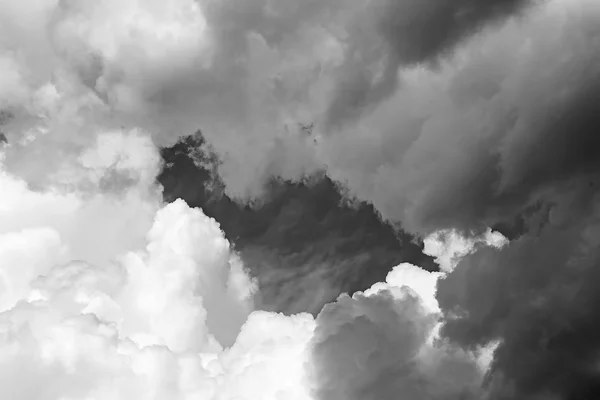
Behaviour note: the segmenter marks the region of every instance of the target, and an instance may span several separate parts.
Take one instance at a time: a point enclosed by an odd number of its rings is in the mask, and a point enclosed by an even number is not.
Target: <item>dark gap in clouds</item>
[[[508,220],[492,225],[491,229],[500,233],[510,241],[517,239],[526,234],[531,233],[535,235],[539,234],[540,230],[549,222],[551,206],[549,204],[540,201],[533,204],[531,206],[525,207],[524,211],[517,214],[512,220]]]
[[[200,132],[181,139],[176,145],[160,150],[165,166],[157,178],[164,188],[164,199],[169,202],[181,197],[191,206],[202,208],[206,214],[219,222],[227,237],[241,254],[252,274],[258,278],[261,286],[260,308],[288,313],[304,311],[317,313],[324,304],[335,299],[340,293],[362,291],[379,281],[384,281],[387,274],[394,266],[404,262],[416,264],[428,270],[437,270],[437,266],[431,257],[422,253],[422,243],[417,243],[413,237],[382,222],[373,207],[367,204],[346,205],[335,184],[325,175],[311,177],[303,182],[291,182],[272,178],[266,186],[266,196],[259,205],[240,204],[226,195],[216,172],[218,159],[207,146]]]

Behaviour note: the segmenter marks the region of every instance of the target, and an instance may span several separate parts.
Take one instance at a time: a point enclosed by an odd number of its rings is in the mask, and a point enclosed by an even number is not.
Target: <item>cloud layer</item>
[[[0,382],[0,395],[12,399],[364,399],[395,398],[401,393],[413,399],[581,399],[597,397],[597,303],[599,147],[598,137],[600,6],[596,0],[500,1],[305,1],[232,0],[106,1],[0,0],[0,288]],[[214,219],[180,201],[165,205],[155,178],[163,166],[157,146],[168,146],[200,128],[221,161],[214,171],[228,200],[256,205],[276,197],[274,181],[300,187],[318,171],[349,203],[368,204],[391,226],[425,238],[426,252],[437,258],[445,273],[434,275],[404,263],[368,290],[338,297],[315,317],[303,313],[290,316],[255,310],[259,289]],[[493,226],[513,232],[510,242],[490,231]],[[333,261],[365,249],[334,252]],[[286,203],[279,214],[303,209]],[[257,237],[277,237],[283,230],[267,231]],[[322,269],[314,268],[313,280],[322,281]]]

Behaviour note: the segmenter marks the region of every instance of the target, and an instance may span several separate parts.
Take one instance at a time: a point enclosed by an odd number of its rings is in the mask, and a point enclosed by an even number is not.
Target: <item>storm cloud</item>
[[[600,4],[597,0],[498,1],[386,0],[356,1],[238,0],[0,1],[0,318],[1,390],[9,398],[187,399],[391,399],[564,400],[598,398],[598,301],[600,146],[597,131],[600,100]]]

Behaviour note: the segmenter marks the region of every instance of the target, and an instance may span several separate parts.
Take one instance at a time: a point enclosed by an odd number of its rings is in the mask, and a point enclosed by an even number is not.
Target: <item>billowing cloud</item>
[[[467,347],[498,341],[489,381],[493,399],[514,398],[533,399],[543,395],[561,399],[591,398],[598,393],[597,350],[599,345],[596,336],[598,315],[596,282],[598,257],[598,206],[597,196],[586,207],[584,216],[570,219],[567,227],[548,224],[538,236],[529,234],[511,242],[500,251],[492,248],[482,249],[462,259],[452,273],[439,282],[437,298],[448,320],[441,332],[455,342]]]
[[[436,66],[444,57],[450,56],[460,41],[481,32],[488,24],[501,21],[516,14],[535,1],[523,0],[461,0],[457,1],[421,0],[378,0],[367,2],[349,26],[348,37],[343,41],[346,45],[344,62],[337,73],[335,90],[326,114],[325,123],[326,129],[337,128],[351,122],[358,120],[365,111],[371,111],[382,101],[393,95],[397,88],[399,79],[399,68],[416,65]]]
[[[313,349],[314,365],[313,373],[317,382],[316,395],[318,399],[385,399],[403,396],[413,399],[477,399],[479,394],[479,385],[483,377],[482,370],[474,355],[433,340],[437,323],[437,305],[433,296],[438,275],[427,272],[409,264],[404,264],[395,268],[388,276],[387,282],[378,284],[364,293],[357,293],[350,297],[344,294],[334,303],[325,306],[317,318]]]
[[[0,380],[9,383],[1,386],[0,393],[7,398],[30,399],[102,399],[149,398],[190,399],[199,397],[210,399],[285,399],[314,400],[325,390],[323,383],[336,376],[320,373],[328,356],[340,353],[337,341],[325,340],[324,335],[336,334],[341,324],[349,324],[348,341],[357,344],[364,340],[363,319],[373,320],[376,337],[403,344],[398,350],[369,361],[368,351],[381,352],[387,343],[369,342],[369,349],[356,353],[356,362],[371,365],[373,375],[366,380],[353,380],[353,375],[344,376],[344,390],[353,393],[381,372],[400,373],[399,368],[409,368],[409,376],[399,382],[392,376],[379,387],[367,391],[375,398],[399,387],[440,397],[449,389],[459,393],[474,390],[482,374],[473,356],[449,347],[440,347],[431,340],[437,320],[437,307],[432,296],[438,276],[408,264],[400,265],[388,276],[387,283],[378,284],[363,294],[341,297],[322,312],[316,320],[309,314],[286,315],[252,310],[252,299],[256,286],[225,238],[216,221],[178,200],[159,209],[146,236],[147,244],[124,253],[101,265],[80,261],[60,262],[71,243],[62,244],[59,232],[50,228],[20,232],[25,242],[6,235],[2,236],[2,249],[14,250],[0,252],[4,286],[20,290],[9,292],[11,302],[4,302],[0,318]],[[419,376],[428,377],[422,389]]]
[[[160,167],[158,154],[149,138],[137,131],[129,132],[112,131],[100,134],[95,142],[76,159],[62,160],[61,167],[53,176],[50,189],[39,191],[25,179],[31,176],[26,173],[24,178],[8,173],[4,168],[0,169],[0,186],[3,194],[0,199],[0,234],[20,234],[24,230],[49,229],[60,236],[60,242],[68,247],[67,252],[61,260],[82,259],[94,264],[103,265],[114,257],[143,244],[145,235],[161,202],[161,195],[154,183],[154,177]],[[43,158],[37,168],[43,168]],[[10,145],[4,152],[12,152]],[[46,262],[49,267],[53,262]]]
[[[148,244],[145,249],[127,253],[110,264],[99,266],[80,261],[57,264],[39,272],[39,276],[25,273],[4,276],[5,288],[19,287],[19,281],[28,280],[29,291],[23,292],[18,303],[6,307],[0,318],[3,332],[0,345],[3,356],[1,372],[3,396],[11,398],[100,398],[104,399],[161,397],[184,398],[211,385],[192,382],[208,372],[202,365],[204,353],[219,353],[224,345],[231,345],[251,310],[251,301],[254,285],[219,230],[217,223],[181,202],[176,202],[159,211],[147,236]],[[29,250],[42,257],[56,248],[57,236],[40,233],[27,235]],[[3,271],[27,261],[27,257],[2,258]],[[3,245],[18,248],[18,243],[4,237]]]
[[[0,67],[7,84],[3,86],[0,108],[11,112],[15,119],[5,128],[7,137],[18,148],[26,138],[30,150],[11,157],[8,166],[25,168],[29,154],[61,154],[61,158],[75,155],[93,141],[98,129],[144,128],[160,146],[172,144],[176,138],[201,128],[224,160],[219,172],[227,183],[227,191],[234,197],[253,198],[261,195],[261,186],[272,174],[297,180],[323,166],[323,161],[314,154],[313,141],[305,138],[301,126],[324,122],[337,112],[340,102],[356,102],[361,92],[394,91],[393,83],[399,66],[433,59],[455,47],[462,38],[472,36],[490,21],[502,20],[531,2],[524,0],[395,2],[391,1],[349,2],[338,0],[298,2],[294,0],[275,2],[265,0],[239,1],[172,0],[166,1],[49,1],[29,0],[18,7],[6,0],[2,1],[2,36],[6,39],[0,49]],[[46,156],[46,172],[56,167],[54,158]],[[379,69],[383,69],[384,83],[376,84]],[[366,79],[366,88],[352,89]]]
[[[336,399],[395,398],[401,393],[415,399],[597,398],[597,249],[598,123],[600,7],[595,0],[501,1],[281,1],[90,1],[0,0],[0,159],[0,382],[0,397],[12,399]],[[216,169],[227,199],[258,204],[271,194],[268,182],[295,183],[322,171],[329,185],[389,223],[423,238],[445,274],[431,273],[403,264],[368,290],[339,297],[315,317],[308,314],[286,315],[254,310],[256,284],[214,220],[178,201],[164,205],[155,178],[162,164],[155,146],[167,146],[200,128],[221,160]],[[358,249],[336,249],[340,241],[322,232],[320,248],[331,245],[335,256],[312,259],[322,263],[360,259],[363,234],[359,232],[347,242]],[[281,223],[250,237],[280,237],[282,247],[293,240],[281,233],[303,231],[279,228],[300,215],[301,203],[283,201]],[[314,302],[355,283],[329,288],[318,266],[305,274],[320,285]],[[517,232],[489,247],[490,229]],[[395,245],[382,244],[374,260],[383,265]],[[289,283],[296,275],[282,279],[264,274],[263,280]],[[271,264],[289,259],[273,250]],[[258,264],[265,251],[252,242]],[[311,248],[291,253],[311,256]]]
[[[467,255],[477,251],[482,245],[500,248],[508,243],[508,239],[500,233],[489,229],[484,235],[467,237],[461,236],[458,232],[450,230],[436,232],[428,236],[424,240],[424,253],[434,257],[435,261],[443,272],[451,272],[459,261]]]
[[[160,146],[174,143],[176,138],[201,128],[223,161],[218,169],[229,195],[246,199],[259,198],[272,175],[297,180],[326,166],[330,177],[347,185],[352,195],[374,204],[386,219],[400,220],[413,231],[430,231],[497,224],[536,200],[544,186],[571,172],[588,169],[596,158],[593,127],[596,71],[594,57],[596,4],[591,0],[503,1],[378,1],[349,3],[336,0],[318,2],[220,1],[173,0],[169,1],[42,2],[31,0],[18,7],[3,2],[2,75],[13,77],[3,87],[1,107],[14,117],[2,128],[13,149],[6,159],[7,167],[31,180],[56,171],[65,157],[75,157],[106,130],[144,128]],[[382,99],[366,100],[369,113],[351,112],[354,122],[330,131],[327,123],[340,101],[355,103],[363,92]],[[577,132],[579,147],[565,146],[565,132]],[[317,147],[301,126],[314,124],[313,135],[322,136]],[[541,138],[547,136],[546,149],[529,158]],[[350,103],[343,110],[356,108]]]
[[[30,1],[18,7],[7,1],[2,1],[2,35],[5,39],[0,50],[0,67],[7,84],[3,85],[0,106],[15,118],[3,129],[14,150],[7,158],[7,166],[21,174],[25,168],[38,169],[31,176],[42,176],[59,168],[56,160],[73,157],[95,140],[98,130],[142,128],[151,133],[157,145],[170,144],[178,137],[203,127],[220,153],[225,155],[221,173],[229,182],[229,190],[240,196],[260,195],[260,186],[269,175],[281,173],[296,179],[316,167],[310,149],[302,138],[297,136],[298,122],[310,122],[311,112],[303,111],[308,98],[318,97],[314,84],[319,78],[320,61],[331,57],[328,32],[316,23],[324,7],[315,2],[299,8],[292,2],[275,8],[263,0],[247,3],[234,1],[208,2],[191,0],[159,1]],[[29,165],[33,155],[45,158],[45,169]],[[280,152],[298,160],[286,169]]]
[[[549,1],[519,18],[514,18],[497,27],[488,29],[459,46],[454,54],[435,69],[415,67],[401,70],[402,87],[371,113],[352,126],[322,140],[330,176],[347,184],[351,193],[363,200],[371,201],[386,219],[402,221],[404,228],[425,234],[441,229],[449,229],[485,231],[486,227],[501,223],[511,224],[522,213],[539,202],[554,203],[561,185],[577,179],[582,186],[590,183],[587,175],[597,167],[596,110],[598,92],[597,44],[599,31],[596,22],[600,11],[595,1]]]

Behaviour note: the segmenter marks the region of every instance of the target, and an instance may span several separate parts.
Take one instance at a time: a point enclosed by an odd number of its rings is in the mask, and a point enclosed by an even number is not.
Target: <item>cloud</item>
[[[81,159],[62,159],[61,168],[50,180],[44,182],[44,191],[27,182],[28,176],[39,177],[37,173],[30,175],[26,172],[24,178],[10,174],[3,166],[0,170],[0,184],[3,194],[0,200],[0,234],[16,234],[23,230],[49,229],[59,236],[61,243],[67,246],[67,252],[58,262],[64,262],[74,259],[81,259],[97,265],[103,265],[119,254],[142,245],[155,213],[161,204],[161,196],[153,181],[159,167],[159,157],[149,138],[137,131],[129,132],[112,131],[99,135],[96,142],[82,153]],[[44,168],[43,157],[34,168]],[[13,151],[10,147],[5,152]],[[49,259],[48,266],[53,265]]]
[[[372,206],[365,204],[348,204],[339,192],[339,188],[322,172],[299,182],[278,179],[270,181],[261,200],[249,206],[228,196],[216,171],[219,159],[207,144],[203,135],[199,132],[179,141],[176,145],[161,149],[161,156],[166,164],[156,180],[164,187],[164,201],[172,201],[177,198],[183,199],[191,206],[202,208],[205,213],[219,221],[226,236],[234,245],[251,274],[257,278],[260,288],[257,298],[257,308],[286,313],[309,312],[316,316],[324,304],[334,301],[340,293],[352,293],[365,290],[375,283],[384,280],[391,266],[404,262],[409,262],[431,270],[436,268],[433,259],[423,254],[420,245],[410,236],[381,220]]]
[[[281,122],[291,119],[269,109],[280,102],[266,93],[257,111],[245,108],[271,75],[261,78],[270,47],[284,49],[285,36],[248,35],[249,27],[237,31],[218,22],[232,19],[233,11],[189,1],[154,3],[130,1],[123,4],[86,2],[28,3],[22,9],[6,6],[2,28],[10,48],[1,48],[9,60],[2,66],[12,74],[14,86],[2,92],[2,108],[13,117],[3,125],[8,144],[2,148],[1,254],[3,294],[0,316],[0,380],[10,383],[0,388],[2,397],[23,399],[232,398],[312,398],[313,385],[304,371],[312,361],[310,348],[316,323],[310,314],[289,316],[252,310],[255,285],[215,221],[179,200],[165,206],[154,180],[160,164],[155,145],[168,142],[200,120],[193,116],[199,104],[204,115],[216,114],[207,121],[214,137],[233,131],[213,147],[233,153],[220,170],[235,195],[257,187],[273,172],[297,179],[313,167],[309,150],[286,170],[284,154],[293,155],[293,148],[313,141],[281,136]],[[285,73],[291,77],[303,63],[290,52],[284,52],[291,65]],[[296,21],[303,14],[317,19],[321,6],[290,12]],[[246,153],[239,131],[250,126],[249,148],[268,151]],[[311,37],[328,34],[316,28],[296,42],[309,47]],[[229,112],[241,114],[224,125],[223,106],[232,100]],[[247,77],[232,59],[250,60]],[[247,171],[236,187],[237,171]],[[208,68],[208,73],[196,75],[198,68]],[[242,29],[247,15],[238,18]],[[255,134],[268,126],[265,136]],[[224,82],[211,88],[213,80]]]
[[[425,253],[435,258],[435,262],[439,265],[441,270],[445,272],[451,272],[459,261],[465,256],[478,250],[482,244],[496,248],[500,248],[508,243],[508,239],[498,232],[489,229],[485,234],[478,237],[464,237],[455,231],[439,231],[427,236],[424,240],[424,253]]]
[[[112,264],[97,266],[81,261],[58,264],[39,272],[40,276],[21,273],[7,276],[6,287],[13,287],[21,281],[28,279],[29,292],[24,293],[17,304],[9,305],[0,318],[3,333],[0,347],[3,354],[1,373],[3,382],[13,382],[2,387],[3,395],[13,398],[116,398],[172,395],[180,399],[187,395],[176,383],[173,388],[169,382],[180,374],[183,383],[186,373],[196,374],[202,353],[215,353],[236,336],[251,310],[251,301],[254,285],[222,236],[217,224],[197,210],[190,209],[182,202],[175,202],[159,211],[147,236],[148,242],[146,249],[127,253]],[[27,246],[41,258],[55,247],[56,236],[29,235]],[[21,257],[12,259],[2,258],[3,265],[18,266],[28,258]],[[8,380],[14,365],[20,365],[18,379]],[[47,386],[44,394],[39,394],[31,385],[32,380],[42,387]],[[5,248],[12,242],[3,237]],[[45,254],[35,246],[48,249]]]
[[[217,3],[191,0],[104,2],[83,1],[42,2],[29,0],[21,8],[2,2],[2,34],[6,39],[0,50],[0,68],[9,85],[3,85],[0,108],[13,112],[14,120],[5,128],[8,141],[13,144],[12,155],[5,164],[12,170],[27,168],[34,154],[45,159],[46,169],[34,171],[38,178],[58,169],[57,159],[74,158],[94,141],[98,131],[140,128],[152,134],[154,142],[160,145],[171,145],[180,136],[204,127],[213,144],[224,157],[221,173],[228,181],[228,191],[237,196],[252,198],[261,194],[260,186],[271,174],[283,174],[290,178],[300,178],[303,170],[313,171],[316,163],[310,146],[297,136],[297,122],[310,122],[311,111],[306,109],[307,99],[319,98],[316,84],[320,79],[321,64],[331,57],[330,49],[336,46],[331,35],[318,23],[320,12],[329,6],[314,2],[298,8],[293,1],[275,8],[266,1],[243,3],[232,0]],[[290,166],[280,157],[284,152],[296,162]]]
[[[365,318],[371,321],[377,337],[398,343],[398,337],[407,339],[398,351],[387,354],[381,359],[363,360],[365,353],[356,347],[358,361],[373,365],[372,378],[357,381],[349,374],[341,382],[350,393],[366,388],[362,384],[384,372],[401,373],[397,368],[409,366],[410,376],[400,382],[384,376],[380,386],[368,390],[369,395],[377,397],[400,387],[438,396],[450,390],[460,392],[473,390],[473,379],[481,379],[481,370],[473,356],[449,347],[440,347],[431,340],[437,320],[433,294],[438,274],[431,274],[409,264],[400,265],[388,276],[387,283],[377,284],[363,294],[341,297],[315,318],[309,314],[286,315],[262,311],[252,311],[252,296],[257,288],[214,220],[178,200],[158,210],[145,237],[146,245],[132,248],[100,265],[82,261],[64,261],[74,243],[56,229],[48,228],[1,236],[1,249],[14,249],[13,253],[0,252],[6,286],[14,289],[0,314],[0,379],[11,384],[2,385],[0,393],[7,398],[32,399],[79,398],[112,399],[163,397],[177,399],[203,398],[224,400],[253,398],[314,400],[324,389],[323,383],[336,377],[319,373],[328,357],[339,354],[337,341],[325,340],[324,335],[338,335],[340,322],[352,328],[344,331],[350,344],[364,342],[381,355],[386,343],[371,342],[361,327]],[[72,192],[73,199],[83,203],[95,200]],[[95,236],[98,232],[82,230],[79,235]],[[423,388],[418,382],[423,379],[428,383]],[[113,191],[103,196],[115,196]],[[28,193],[40,197],[43,193]]]
[[[399,74],[403,84],[391,97],[355,124],[321,139],[320,155],[326,159],[329,176],[346,184],[351,195],[373,203],[386,219],[401,222],[407,230],[425,235],[437,230],[452,229],[478,234],[499,223],[511,224],[530,207],[540,203],[552,204],[557,200],[557,187],[574,179],[589,183],[586,176],[597,168],[595,103],[598,95],[596,51],[598,32],[596,20],[599,11],[595,1],[549,1],[518,18],[512,18],[461,43],[453,54],[434,69],[418,66],[402,69]]]
[[[561,159],[566,172],[588,165],[567,155],[580,150],[587,160],[595,159],[593,138],[582,125],[593,125],[593,113],[578,104],[593,104],[595,73],[593,58],[595,5],[588,0],[536,2],[512,0],[476,2],[389,1],[349,4],[335,0],[302,2],[286,1],[276,6],[265,0],[209,2],[192,0],[104,2],[43,2],[28,0],[22,8],[3,2],[2,76],[11,76],[11,84],[2,87],[3,108],[15,116],[2,130],[13,147],[5,162],[8,169],[39,183],[60,168],[61,159],[79,157],[101,131],[143,129],[160,146],[173,144],[177,138],[201,128],[223,161],[218,169],[230,197],[254,199],[264,194],[263,186],[273,175],[296,181],[326,166],[330,177],[348,184],[352,194],[375,205],[388,219],[402,220],[415,231],[451,228],[458,218],[465,227],[484,220],[496,223],[510,203],[515,209],[528,202],[548,179],[552,160]],[[327,134],[327,118],[339,102],[354,102],[361,92],[385,92],[380,101],[369,101],[370,113],[352,112],[356,122]],[[546,125],[553,125],[549,150],[533,159],[522,155],[533,149]],[[578,131],[584,147],[565,150],[563,132]],[[298,124],[315,124],[314,133],[325,141],[317,147]],[[421,163],[447,148],[455,149],[423,167]],[[454,210],[455,218],[447,221],[444,203]],[[562,119],[550,123],[546,114]],[[551,35],[546,34],[549,26],[557,27]],[[400,78],[400,88],[389,82]],[[467,184],[469,190],[452,191]],[[434,67],[426,61],[440,59]],[[382,69],[381,83],[374,82]],[[537,74],[543,64],[546,73]]]
[[[526,0],[492,0],[480,1],[468,0],[450,1],[428,0],[424,1],[414,0],[403,1],[380,0],[367,2],[349,26],[348,35],[344,41],[346,45],[344,62],[337,73],[335,90],[325,116],[325,129],[335,129],[357,120],[366,111],[372,111],[381,101],[391,97],[398,88],[398,68],[416,65],[434,66],[453,53],[454,48],[462,41],[483,31],[487,24],[497,23],[514,15],[535,2]]]
[[[449,126],[438,119],[461,121],[473,102],[459,110],[446,105],[454,100],[438,93],[464,99],[490,90],[483,81],[496,81],[507,75],[514,81],[531,66],[508,62],[501,49],[515,45],[512,41],[540,30],[544,18],[531,16],[545,13],[545,7],[530,9],[528,0],[514,0],[441,2],[436,0],[391,2],[387,0],[350,4],[337,0],[301,2],[287,0],[276,5],[266,0],[209,2],[192,0],[103,2],[84,1],[42,2],[30,0],[21,8],[3,4],[5,24],[2,29],[7,45],[2,47],[6,77],[13,73],[15,89],[6,89],[7,103],[1,106],[16,117],[4,130],[13,147],[6,166],[22,175],[29,168],[29,180],[59,169],[59,160],[78,156],[102,131],[139,128],[150,133],[158,146],[170,146],[180,137],[201,129],[222,159],[219,171],[229,196],[252,200],[263,195],[263,186],[273,175],[296,181],[328,165],[331,178],[351,181],[352,192],[378,206],[387,217],[388,211],[381,201],[363,193],[359,177],[350,176],[350,169],[364,169],[361,174],[374,175],[372,171],[359,165],[374,157],[364,148],[359,164],[349,169],[346,163],[357,150],[347,147],[357,145],[353,125],[362,126],[380,139],[372,140],[397,154],[402,154],[420,120],[430,118],[426,126]],[[327,120],[339,102],[353,102],[361,92],[386,92],[387,102],[372,101],[373,111],[333,136],[331,145],[338,150],[315,149],[314,140],[306,137],[300,125],[315,123],[315,132],[326,133]],[[427,70],[423,77],[432,83],[416,84],[406,69],[422,68],[417,64],[442,57],[439,66]],[[397,123],[384,116],[392,108],[405,108],[403,102],[410,102],[419,112],[412,116],[410,109],[390,114],[402,120]],[[405,144],[389,139],[387,123],[403,132]],[[45,169],[33,167],[33,156],[44,157]],[[400,73],[403,84],[398,88],[391,82]],[[494,49],[478,57],[477,47]],[[375,82],[379,69],[384,69],[382,83]],[[466,121],[474,132],[480,124]],[[414,103],[418,98],[429,106]],[[392,161],[389,174],[398,164]],[[507,85],[521,87],[518,81]],[[347,95],[348,89],[360,93]],[[566,45],[574,53],[578,48]],[[336,155],[344,147],[344,156]],[[535,59],[535,52],[525,58]]]
[[[483,249],[462,259],[458,265],[438,286],[438,299],[447,321],[441,334],[466,347],[475,346],[492,341],[499,341],[489,378],[493,399],[511,396],[527,399],[543,395],[564,399],[583,398],[597,394],[597,375],[595,371],[597,342],[594,335],[598,315],[595,285],[599,238],[598,231],[598,203],[596,195],[586,206],[584,216],[571,218],[567,227],[551,224],[546,226],[538,236],[529,234],[511,242],[500,250],[491,248]]]
[[[591,0],[552,0],[524,8],[529,2],[437,2],[345,2],[193,1],[27,1],[19,5],[0,0],[0,103],[3,133],[0,210],[0,361],[0,397],[21,399],[238,398],[393,398],[401,391],[415,398],[591,398],[598,389],[596,367],[596,306],[598,141],[597,136],[599,4]],[[400,265],[384,282],[329,304],[315,319],[308,314],[290,316],[253,310],[254,282],[215,221],[179,201],[164,206],[154,179],[161,165],[155,145],[165,146],[200,128],[222,160],[217,169],[228,198],[259,203],[273,177],[295,182],[321,170],[353,200],[370,203],[387,222],[429,239],[429,250],[448,273],[441,277]],[[491,228],[515,224],[524,225],[508,244],[494,248],[475,243]],[[435,233],[452,243],[456,236],[466,238],[457,250],[440,248]],[[489,368],[477,353],[493,350]]]
[[[215,2],[189,0],[104,2],[82,1],[44,2],[29,0],[21,7],[15,7],[4,0],[2,36],[7,39],[0,52],[3,76],[10,77],[10,85],[3,85],[1,108],[13,111],[16,120],[7,129],[7,138],[16,146],[26,137],[32,147],[65,157],[74,157],[91,142],[99,129],[141,128],[150,133],[158,145],[170,145],[180,136],[202,129],[223,159],[220,171],[231,195],[247,198],[261,196],[261,186],[272,174],[295,180],[323,166],[314,153],[312,141],[304,139],[297,124],[308,124],[319,120],[347,85],[356,85],[356,81],[338,83],[338,77],[347,75],[346,70],[369,70],[369,63],[385,62],[388,53],[410,62],[431,57],[475,32],[487,21],[509,15],[527,1],[508,0],[491,2],[462,1],[451,6],[438,7],[437,1],[406,3],[381,2],[348,4],[338,0],[298,2],[286,1],[276,5],[264,0],[241,2],[234,0]],[[383,53],[370,57],[373,41],[386,43]],[[25,156],[35,152],[23,151],[7,165],[26,164]],[[47,157],[47,171],[56,167],[54,159]],[[373,60],[355,63],[352,54]]]
[[[263,312],[254,312],[249,317],[234,345],[221,356],[224,374],[215,399],[249,399],[253,398],[274,399],[307,400],[312,399],[310,391],[311,385],[305,372],[305,366],[310,360],[310,354],[307,350],[315,325],[313,317],[308,314],[297,314],[289,317],[279,314]]]
[[[5,233],[0,236],[0,261],[2,265],[0,272],[0,310],[4,311],[13,307],[18,301],[27,296],[30,290],[29,283],[40,274],[46,272],[51,265],[64,259],[66,250],[62,244],[58,233],[54,230],[46,228],[39,228],[35,229],[25,229],[18,232]]]
[[[351,297],[343,295],[334,303],[326,305],[316,320],[317,324],[313,341],[314,374],[317,384],[316,395],[318,399],[381,399],[394,398],[400,394],[415,399],[463,399],[478,398],[478,385],[483,375],[475,357],[451,346],[430,340],[434,336],[437,320],[436,304],[433,293],[438,275],[429,273],[409,264],[404,264],[395,268],[388,276],[387,283],[379,283],[363,294],[358,292]]]

